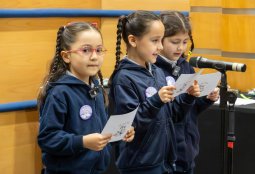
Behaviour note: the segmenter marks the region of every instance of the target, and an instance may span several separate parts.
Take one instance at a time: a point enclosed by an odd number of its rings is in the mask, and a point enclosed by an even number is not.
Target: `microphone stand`
[[[228,112],[229,112],[228,123],[227,141],[227,148],[228,170],[228,174],[233,174],[233,155],[234,143],[236,139],[235,134],[235,107],[234,109],[236,98],[237,100],[237,91],[233,91],[228,91],[227,93],[229,105]]]
[[[222,174],[233,174],[233,150],[235,139],[235,134],[234,130],[235,126],[235,112],[234,105],[237,98],[237,94],[236,93],[232,91],[228,91],[227,82],[226,70],[224,69],[218,69],[221,73],[220,94],[220,105],[219,105],[221,112],[221,158],[223,166],[222,167]],[[227,104],[229,101],[229,107],[227,110]],[[228,118],[226,115],[226,111],[228,111]]]

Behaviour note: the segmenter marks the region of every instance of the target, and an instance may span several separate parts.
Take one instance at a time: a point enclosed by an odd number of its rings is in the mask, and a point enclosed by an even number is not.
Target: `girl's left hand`
[[[215,90],[211,92],[207,97],[207,99],[211,99],[210,100],[215,102],[216,101],[219,99],[219,88],[218,87],[214,89]]]
[[[131,142],[134,138],[135,132],[133,125],[128,131],[123,139],[123,141],[127,142]]]

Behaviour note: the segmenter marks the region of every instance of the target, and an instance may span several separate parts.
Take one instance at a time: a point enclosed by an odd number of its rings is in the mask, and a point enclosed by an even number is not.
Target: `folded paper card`
[[[128,113],[119,115],[111,115],[104,128],[101,133],[102,134],[112,134],[112,137],[110,141],[108,142],[113,142],[118,141],[123,139],[129,129],[130,129],[136,114],[139,106],[136,109]]]

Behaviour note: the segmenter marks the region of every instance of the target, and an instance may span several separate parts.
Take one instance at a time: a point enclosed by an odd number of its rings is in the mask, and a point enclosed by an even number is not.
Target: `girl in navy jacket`
[[[191,31],[191,27],[188,20],[182,13],[175,11],[167,12],[162,12],[160,16],[163,23],[165,27],[165,32],[164,37],[162,41],[163,49],[157,59],[156,65],[161,68],[164,72],[167,81],[169,85],[174,84],[180,74],[191,74],[195,73],[194,69],[192,68],[186,60],[184,54],[186,50],[189,39],[191,42],[191,52],[194,47]],[[176,120],[175,127],[177,145],[177,149],[176,174],[184,173],[187,174],[192,174],[195,163],[195,158],[198,154],[199,150],[199,134],[197,122],[197,117],[199,113],[203,111],[214,103],[219,97],[219,92],[217,88],[209,95],[204,97],[200,97],[196,98],[194,104],[189,107],[184,106],[182,110],[183,115],[181,116],[182,120]],[[182,94],[176,97],[176,99],[184,96],[188,94]]]
[[[46,174],[98,174],[105,171],[110,161],[110,147],[107,142],[111,139],[111,135],[104,135],[100,134],[107,120],[107,115],[105,109],[104,101],[107,98],[103,96],[102,80],[102,76],[99,70],[102,64],[105,51],[101,35],[99,31],[93,26],[87,23],[81,22],[75,22],[59,28],[57,39],[56,52],[50,67],[49,74],[46,76],[38,98],[38,102],[40,111],[40,125],[38,139],[38,143],[42,151],[42,158]],[[135,132],[132,130],[126,136],[125,141],[131,141]],[[97,80],[96,76],[100,76],[101,86]]]
[[[162,47],[161,41],[164,34],[164,27],[159,17],[151,12],[145,11],[137,11],[127,16],[120,16],[117,27],[116,62],[115,69],[110,79],[110,90],[109,97],[111,114],[123,114],[132,111],[138,106],[139,107],[133,123],[136,133],[134,140],[130,143],[122,143],[117,146],[116,151],[116,164],[118,169],[121,174],[155,174],[172,173],[175,168],[176,154],[176,145],[175,134],[172,119],[172,115],[183,111],[179,110],[180,103],[184,103],[188,106],[194,102],[194,97],[190,95],[184,97],[177,100],[173,100],[173,95],[174,86],[167,86],[164,74],[160,69],[153,65]],[[122,37],[127,47],[127,55],[120,61],[121,39]],[[191,87],[191,93],[199,93],[196,87]],[[174,102],[170,103],[171,99]]]

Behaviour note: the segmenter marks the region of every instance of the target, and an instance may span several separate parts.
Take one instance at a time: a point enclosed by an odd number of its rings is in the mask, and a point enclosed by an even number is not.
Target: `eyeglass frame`
[[[69,53],[82,52],[82,54],[85,54],[84,51],[85,48],[89,48],[90,50],[90,55],[86,57],[91,57],[94,52],[95,52],[97,56],[103,56],[104,54],[104,53],[108,50],[103,47],[94,48],[86,46],[86,47],[81,48],[74,50],[68,50],[63,52]],[[102,53],[100,54],[98,54],[97,50],[98,48],[102,48]]]

